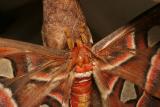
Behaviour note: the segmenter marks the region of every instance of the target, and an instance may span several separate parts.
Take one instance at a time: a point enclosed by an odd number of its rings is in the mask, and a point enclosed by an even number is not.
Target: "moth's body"
[[[77,45],[75,45],[77,46],[72,49],[73,60],[75,64],[75,78],[72,85],[71,90],[71,97],[70,101],[71,107],[90,107],[91,101],[92,85],[92,76],[91,78],[92,73],[92,69],[93,69],[90,57],[91,56],[89,52],[86,49],[85,44],[81,44],[81,43]]]

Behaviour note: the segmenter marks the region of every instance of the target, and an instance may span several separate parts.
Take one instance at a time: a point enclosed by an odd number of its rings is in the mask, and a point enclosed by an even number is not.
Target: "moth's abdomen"
[[[71,107],[90,107],[91,105],[91,101],[92,85],[92,79],[91,77],[92,71],[88,71],[92,69],[92,66],[91,66],[87,64],[82,67],[77,66],[77,67],[75,75],[75,79],[72,86],[71,91],[71,99],[70,101]]]
[[[77,79],[76,78],[72,86],[71,93],[71,102],[70,100],[72,107],[90,107],[91,99],[92,87],[91,89],[92,85],[91,77],[87,78]]]

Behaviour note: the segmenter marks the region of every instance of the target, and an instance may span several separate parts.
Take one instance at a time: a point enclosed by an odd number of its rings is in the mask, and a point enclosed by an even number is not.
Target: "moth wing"
[[[66,73],[66,72],[62,75],[66,75],[66,79],[57,87],[54,89],[49,93],[49,97],[55,101],[56,101],[63,107],[69,107],[70,102],[69,104],[70,99],[71,89],[71,88],[74,78],[74,73],[72,70],[70,73]]]
[[[158,107],[160,104],[160,100],[152,96],[145,92],[144,92],[137,104],[136,107]]]
[[[109,62],[113,64],[113,66],[117,66],[123,63],[135,55],[129,51],[134,50],[142,50],[148,48],[148,31],[153,27],[160,24],[159,18],[160,16],[159,9],[160,11],[160,4],[159,4],[155,6],[142,14],[136,18],[126,25],[120,28],[114,32],[107,36],[103,39],[97,43],[92,47],[92,51],[97,55],[104,58],[105,59]]]
[[[158,79],[159,73],[159,69],[156,69],[156,68],[159,63],[159,53],[158,49],[159,45],[158,44],[152,48],[148,46],[147,34],[150,29],[155,26],[160,24],[160,12],[159,14],[160,8],[160,4],[157,5],[136,18],[127,25],[122,27],[103,39],[94,45],[92,48],[93,53],[98,57],[98,59],[94,61],[95,65],[101,69],[100,71],[104,71],[118,76],[124,79],[129,80],[145,89],[146,90],[154,96],[160,98],[159,91],[154,88],[156,88],[154,83],[158,84],[160,83]],[[148,69],[155,66],[156,71],[155,73],[151,72],[154,70],[150,70]],[[155,92],[151,91],[151,89],[157,90]],[[157,55],[154,58],[153,55]],[[152,63],[153,61],[157,63]],[[150,60],[153,59],[152,61]]]
[[[5,95],[9,95],[12,98],[17,96],[18,102],[23,107],[30,105],[31,106],[36,104],[40,104],[41,101],[42,103],[43,98],[47,96],[51,90],[59,85],[64,75],[58,75],[60,74],[62,70],[58,71],[56,70],[60,68],[64,70],[66,67],[62,65],[64,65],[67,58],[67,52],[59,50],[47,48],[37,45],[35,45],[28,43],[21,42],[13,40],[5,39],[0,38],[0,62],[1,66],[0,68],[1,72],[0,76],[2,77],[1,82],[3,84],[1,89],[4,94],[5,90],[9,90],[9,94],[6,93]],[[60,79],[58,80],[52,84],[51,81],[54,76],[54,80],[56,78]],[[16,101],[7,100],[15,103],[13,104],[16,105]],[[3,102],[1,103],[7,104],[10,102]],[[6,87],[11,87],[12,91],[9,89]],[[6,69],[8,70],[8,73],[5,73]],[[39,83],[35,83],[31,81],[36,81]],[[24,101],[26,97],[28,101]],[[9,70],[6,68],[10,67],[10,69]],[[26,88],[30,87],[30,89]],[[36,100],[33,98],[37,98]],[[37,96],[40,95],[39,97]]]
[[[127,50],[131,50],[144,49],[148,47],[148,40],[147,34],[150,29],[155,26],[160,24],[159,20],[160,14],[159,12],[160,8],[160,4],[159,4],[145,12],[136,18],[126,25],[120,28],[114,32],[107,36],[103,39],[97,43],[92,47],[92,51],[97,55],[104,58],[105,59],[109,62],[110,62],[115,66],[119,66],[116,64],[120,64],[119,65],[132,57],[134,55]]]

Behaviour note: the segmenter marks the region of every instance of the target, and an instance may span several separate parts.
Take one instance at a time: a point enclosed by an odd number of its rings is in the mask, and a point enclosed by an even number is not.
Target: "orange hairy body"
[[[70,103],[72,107],[90,107],[91,102],[90,102],[92,90],[92,82],[91,78],[92,70],[92,64],[90,62],[90,54],[86,49],[84,45],[85,44],[81,44],[80,46],[75,47],[72,51],[75,60],[74,60],[76,64],[75,71],[75,78],[72,85],[71,92],[71,99]]]

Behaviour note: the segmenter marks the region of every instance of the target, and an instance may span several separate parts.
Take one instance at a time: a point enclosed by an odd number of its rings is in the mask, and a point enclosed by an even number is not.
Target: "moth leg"
[[[72,37],[71,32],[70,33],[69,29],[66,28],[64,32],[67,39],[67,42],[69,49],[73,49],[74,47],[74,41]]]

